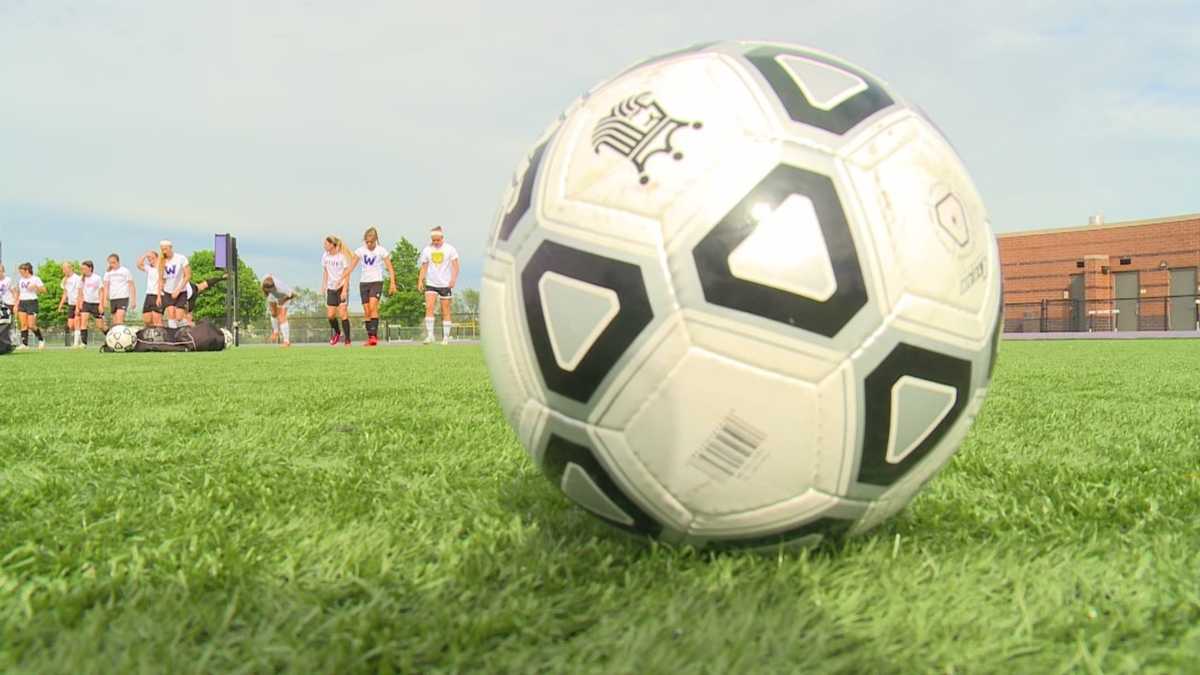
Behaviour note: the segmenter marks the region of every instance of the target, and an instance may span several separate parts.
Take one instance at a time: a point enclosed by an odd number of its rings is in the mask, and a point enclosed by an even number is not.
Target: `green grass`
[[[1005,343],[988,403],[957,459],[902,515],[867,536],[791,555],[702,554],[625,540],[566,502],[532,466],[500,416],[478,348],[240,350],[221,354],[112,355],[55,352],[0,357],[8,398],[0,414],[0,673],[237,672],[870,672],[1200,672],[1200,342]]]

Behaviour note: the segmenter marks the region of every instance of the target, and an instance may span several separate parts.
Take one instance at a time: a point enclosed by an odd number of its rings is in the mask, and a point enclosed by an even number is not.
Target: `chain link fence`
[[[1048,300],[1026,303],[1006,303],[1004,307],[1004,333],[1096,332],[1104,331],[1200,331],[1200,302],[1195,295],[1148,296],[1099,300]]]

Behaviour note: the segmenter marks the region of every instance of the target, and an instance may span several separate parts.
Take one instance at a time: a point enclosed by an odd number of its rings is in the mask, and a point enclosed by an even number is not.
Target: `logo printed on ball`
[[[592,142],[595,153],[599,155],[601,148],[606,147],[629,159],[633,163],[639,174],[639,182],[644,185],[651,179],[644,168],[650,158],[659,153],[670,155],[676,161],[682,160],[684,155],[673,148],[672,137],[676,131],[687,126],[698,130],[704,126],[700,121],[689,122],[671,117],[655,99],[652,92],[647,91],[624,100],[613,107],[610,114],[600,119],[593,131]]]

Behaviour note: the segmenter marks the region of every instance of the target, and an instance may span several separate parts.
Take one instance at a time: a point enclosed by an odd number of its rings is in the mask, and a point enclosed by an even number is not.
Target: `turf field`
[[[1200,341],[1005,343],[988,403],[959,457],[903,515],[868,536],[794,555],[709,555],[644,545],[613,534],[559,496],[532,466],[500,417],[477,346],[280,350],[254,347],[221,354],[109,355],[51,352],[0,357],[8,404],[0,410],[0,673],[216,672],[844,672],[1200,672]]]

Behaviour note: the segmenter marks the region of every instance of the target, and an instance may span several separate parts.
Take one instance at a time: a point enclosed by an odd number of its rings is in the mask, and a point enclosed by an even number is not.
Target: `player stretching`
[[[366,346],[376,346],[378,341],[379,306],[383,287],[383,272],[386,267],[389,277],[389,294],[395,294],[397,290],[394,270],[387,247],[379,243],[377,228],[371,227],[364,234],[364,244],[355,251],[356,259],[350,271],[362,261],[362,270],[360,274],[360,294],[364,310],[364,322],[368,337]]]
[[[67,328],[68,334],[73,334],[73,341],[72,348],[81,348],[80,340],[81,336],[77,320],[79,306],[82,281],[81,277],[75,273],[72,263],[64,262],[62,266],[63,278],[60,284],[62,292],[57,310],[61,312],[66,305],[67,309]]]
[[[158,293],[161,279],[158,266],[158,253],[154,251],[148,251],[139,258],[136,263],[137,270],[147,273],[147,282],[146,293],[142,308],[142,318],[144,326],[162,326],[162,312],[161,299]]]
[[[282,338],[282,347],[290,347],[290,327],[287,316],[287,305],[295,296],[291,289],[272,274],[268,274],[263,278],[261,288],[267,300],[268,306],[268,313],[271,318],[272,331],[270,342],[274,342]]]
[[[88,324],[89,320],[94,319],[97,328],[103,337],[106,330],[102,305],[102,277],[95,273],[93,262],[89,260],[83,262],[81,267],[83,272],[79,308],[77,315],[77,330],[82,333],[82,343],[81,348],[87,348],[89,340],[89,333]]]
[[[38,341],[38,350],[45,350],[45,344],[42,333],[37,324],[37,316],[39,311],[38,296],[47,291],[41,279],[33,274],[33,268],[31,263],[26,262],[19,265],[18,294],[18,321],[21,333],[21,346],[16,349],[20,351],[28,350],[29,334],[32,330]]]
[[[331,329],[330,346],[336,346],[340,340],[347,346],[351,346],[351,335],[347,304],[350,271],[356,261],[355,256],[340,238],[330,235],[324,239],[324,253],[322,257],[323,273],[322,286],[325,290],[327,316]],[[338,322],[339,317],[341,321],[340,329]]]
[[[131,272],[125,267],[121,265],[118,254],[114,253],[107,257],[107,269],[103,275],[101,289],[101,308],[108,306],[112,315],[113,325],[123,325],[131,300],[136,297],[136,286]]]
[[[158,267],[160,279],[157,296],[159,305],[164,307],[168,327],[175,328],[186,322],[188,302],[188,287],[191,281],[191,269],[187,258],[181,254],[174,253],[172,242],[165,240],[160,243],[160,253]]]
[[[449,344],[452,326],[451,313],[452,292],[460,270],[459,255],[453,246],[445,242],[444,233],[441,227],[434,227],[430,233],[431,243],[422,250],[419,259],[420,268],[418,282],[418,291],[423,291],[425,295],[426,314],[425,319],[426,337],[423,343],[428,344],[434,342],[434,308],[435,300],[440,297],[443,323],[443,345]]]
[[[211,289],[219,282],[227,278],[227,274],[223,273],[204,280],[201,280],[199,284],[189,282],[187,292],[187,304],[185,318],[186,325],[194,325],[193,315],[199,296],[206,291]]]

